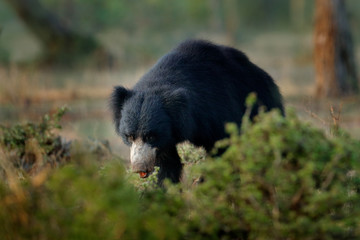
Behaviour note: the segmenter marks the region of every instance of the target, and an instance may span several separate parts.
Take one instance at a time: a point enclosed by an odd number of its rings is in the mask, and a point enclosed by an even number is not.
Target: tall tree
[[[102,58],[111,58],[95,39],[89,36],[82,35],[74,31],[70,28],[60,19],[43,6],[38,0],[6,0],[9,5],[13,8],[19,17],[28,28],[38,39],[42,44],[44,51],[44,55],[42,61],[49,64],[58,63],[67,64],[77,60],[77,59],[94,53]]]
[[[359,92],[359,82],[357,76],[355,62],[353,45],[345,4],[345,0],[316,0],[315,20],[314,41],[314,56],[316,79],[316,97],[336,97],[354,94]]]

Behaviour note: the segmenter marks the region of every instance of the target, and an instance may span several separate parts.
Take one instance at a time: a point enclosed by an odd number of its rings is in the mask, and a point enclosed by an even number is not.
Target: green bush
[[[192,238],[196,238],[200,233],[207,238],[218,238],[231,239],[242,236],[252,239],[360,239],[360,197],[359,193],[360,181],[359,173],[360,147],[360,142],[352,139],[346,134],[330,137],[326,136],[323,132],[299,121],[292,113],[285,119],[275,112],[260,115],[257,123],[251,125],[246,121],[241,129],[242,135],[235,134],[239,131],[234,124],[227,127],[232,136],[218,144],[222,147],[228,146],[227,150],[221,157],[209,159],[192,169],[204,176],[204,182],[193,189],[180,193],[184,195],[191,196],[190,201],[192,208],[190,222],[194,227]]]
[[[185,166],[182,183],[175,185],[168,182],[160,190],[154,183],[155,176],[145,179],[139,179],[133,174],[126,172],[119,159],[109,155],[107,161],[98,162],[98,156],[83,149],[72,152],[70,163],[58,169],[52,170],[46,169],[33,177],[20,181],[13,180],[0,186],[0,239],[360,239],[360,179],[359,174],[360,142],[340,133],[335,136],[327,136],[321,131],[301,122],[294,114],[290,113],[285,119],[276,112],[270,112],[259,116],[255,123],[244,120],[241,130],[231,124],[227,126],[230,137],[218,143],[218,147],[228,147],[222,156],[203,158],[202,152],[194,155],[191,147],[179,147]]]
[[[112,163],[100,169],[97,165],[88,164],[89,159],[87,155],[86,160],[87,164],[71,163],[55,172],[44,182],[46,176],[38,175],[33,179],[24,182],[16,188],[11,189],[1,188],[0,193],[0,202],[2,207],[0,211],[0,239],[109,239],[140,239],[144,237],[148,239],[161,239],[165,236],[172,236],[174,227],[168,217],[160,212],[144,209],[136,191],[125,179],[124,168],[118,163]],[[156,230],[156,226],[162,227]]]
[[[60,121],[62,117],[66,112],[67,108],[63,107],[50,116],[47,114],[43,117],[39,123],[34,123],[30,122],[23,124],[18,124],[11,126],[0,125],[0,148],[3,148],[6,152],[7,158],[17,169],[25,171],[29,173],[34,173],[44,166],[48,165],[55,166],[67,162],[69,159],[70,143],[63,140],[56,132],[57,129],[61,129]]]

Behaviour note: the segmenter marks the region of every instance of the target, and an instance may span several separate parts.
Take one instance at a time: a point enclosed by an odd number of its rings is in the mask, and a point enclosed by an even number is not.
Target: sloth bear
[[[133,171],[140,174],[142,178],[149,176],[153,171],[155,166],[159,166],[158,180],[160,185],[166,177],[175,182],[179,182],[182,170],[182,165],[175,144],[188,141],[197,146],[203,146],[208,152],[212,149],[216,141],[225,138],[224,125],[228,122],[234,122],[240,125],[246,109],[245,100],[249,93],[255,92],[257,96],[257,106],[264,105],[266,110],[277,108],[284,114],[281,94],[273,80],[266,72],[251,62],[244,53],[231,47],[218,45],[202,40],[187,40],[161,58],[140,80],[131,90],[119,86],[115,87],[110,100],[111,107],[116,130],[126,144],[131,147],[131,166]],[[251,112],[252,117],[258,112],[255,107]]]

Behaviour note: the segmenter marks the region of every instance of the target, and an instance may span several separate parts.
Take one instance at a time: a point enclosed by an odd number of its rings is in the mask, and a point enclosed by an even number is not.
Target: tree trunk
[[[359,92],[359,85],[357,77],[354,56],[353,43],[351,38],[351,34],[346,12],[344,0],[316,0],[315,20],[314,43],[314,54],[316,85],[316,97],[337,97],[351,95]]]
[[[85,36],[75,32],[69,28],[57,17],[41,5],[38,0],[6,0],[9,5],[13,8],[19,17],[33,34],[39,39],[43,46],[44,50],[43,62],[49,64],[69,64],[81,58],[94,53],[100,57],[111,58],[95,39],[89,36]]]

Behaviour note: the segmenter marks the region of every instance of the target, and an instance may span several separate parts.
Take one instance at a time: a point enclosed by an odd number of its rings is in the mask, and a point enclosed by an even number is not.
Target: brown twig
[[[334,106],[332,105],[330,105],[330,113],[333,123],[333,130],[337,131],[339,128],[340,117],[342,108],[342,105],[344,104],[340,103],[339,108],[337,114],[335,113]]]

